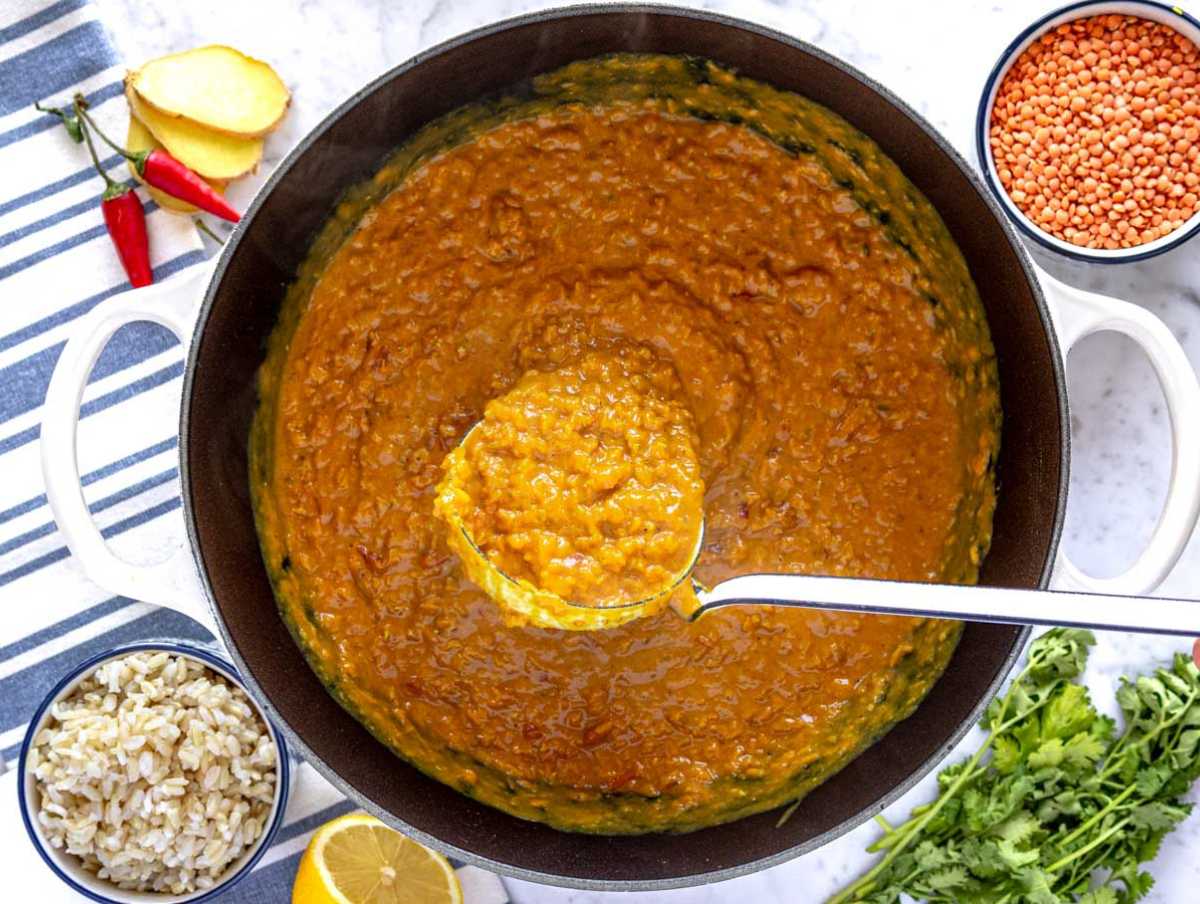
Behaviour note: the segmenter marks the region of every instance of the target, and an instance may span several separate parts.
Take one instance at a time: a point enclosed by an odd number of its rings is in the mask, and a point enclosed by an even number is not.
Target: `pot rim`
[[[719,13],[652,3],[581,3],[514,16],[470,30],[423,51],[375,78],[338,105],[285,156],[253,199],[221,251],[199,311],[185,366],[179,426],[180,477],[185,527],[199,580],[222,639],[246,686],[292,746],[331,784],[362,808],[421,843],[459,861],[515,879],[559,887],[614,892],[666,890],[719,882],[755,873],[821,848],[886,809],[933,771],[968,733],[1005,681],[1028,643],[1032,629],[1023,625],[999,672],[969,714],[940,747],[906,778],[871,804],[816,837],[771,854],[735,866],[661,879],[639,880],[594,879],[543,872],[491,859],[428,834],[364,797],[313,751],[274,706],[242,658],[219,612],[199,542],[192,497],[194,491],[188,460],[190,410],[195,378],[195,363],[204,330],[229,263],[265,200],[287,177],[294,165],[350,110],[393,79],[450,50],[513,28],[581,16],[641,14],[704,21],[771,40],[815,57],[868,87],[916,124],[962,171],[999,225],[1014,250],[1029,286],[1051,353],[1054,384],[1057,392],[1062,453],[1054,518],[1047,554],[1037,585],[1047,587],[1056,558],[1064,520],[1070,456],[1069,414],[1063,357],[1053,321],[1029,254],[995,199],[965,158],[920,113],[865,73],[816,46],[769,27]]]

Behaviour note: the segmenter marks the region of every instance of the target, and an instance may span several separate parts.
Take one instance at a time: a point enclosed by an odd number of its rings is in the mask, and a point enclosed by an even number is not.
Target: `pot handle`
[[[1104,331],[1116,331],[1134,340],[1147,355],[1156,372],[1166,402],[1171,428],[1172,467],[1165,503],[1147,547],[1127,570],[1113,577],[1099,578],[1087,574],[1077,567],[1060,546],[1056,563],[1054,585],[1061,588],[1110,594],[1139,595],[1152,592],[1174,567],[1188,542],[1200,514],[1200,424],[1200,382],[1180,343],[1159,318],[1134,304],[1074,288],[1039,270],[1039,277],[1051,303],[1064,362],[1070,349],[1085,336]]]
[[[213,618],[206,605],[186,542],[180,544],[162,561],[149,565],[134,565],[114,555],[93,519],[83,495],[76,451],[80,401],[93,365],[115,332],[122,326],[139,321],[152,321],[173,331],[185,347],[189,345],[199,302],[213,270],[206,264],[161,283],[123,293],[95,307],[83,317],[59,357],[50,380],[44,404],[40,440],[41,462],[48,503],[67,545],[89,579],[114,594],[167,607],[188,616],[219,637]]]

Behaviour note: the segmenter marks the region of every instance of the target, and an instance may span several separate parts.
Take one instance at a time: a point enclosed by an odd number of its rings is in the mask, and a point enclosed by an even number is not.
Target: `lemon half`
[[[292,904],[461,904],[463,899],[460,884],[454,870],[446,858],[426,848],[365,813],[351,813],[327,823],[315,833],[301,859],[292,894]]]

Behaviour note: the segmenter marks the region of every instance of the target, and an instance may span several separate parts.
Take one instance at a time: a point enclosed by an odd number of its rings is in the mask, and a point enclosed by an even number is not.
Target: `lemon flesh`
[[[462,895],[457,876],[447,860],[367,814],[353,813],[328,823],[315,834],[302,859],[293,889],[292,904],[462,904]]]

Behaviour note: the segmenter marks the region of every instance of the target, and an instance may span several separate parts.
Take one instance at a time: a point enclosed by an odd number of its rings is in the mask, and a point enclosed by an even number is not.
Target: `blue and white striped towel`
[[[40,410],[52,368],[77,318],[128,287],[97,206],[102,186],[82,148],[72,143],[55,119],[35,112],[33,102],[64,103],[77,89],[86,95],[102,128],[111,136],[123,135],[127,115],[120,82],[125,72],[88,0],[6,0],[0,6],[0,758],[13,766],[30,716],[53,683],[84,658],[122,643],[150,638],[211,639],[205,630],[183,616],[101,591],[83,576],[54,525],[43,490],[38,453]],[[176,430],[184,351],[167,330],[145,323],[123,327],[98,361],[83,396],[77,452],[87,501],[99,525],[118,553],[136,562],[159,559],[181,536]],[[314,827],[352,808],[336,790],[305,765],[279,836],[253,875],[228,893],[230,903],[287,901],[296,862]],[[24,900],[76,900],[27,847],[15,800],[15,769],[0,777],[0,847],[5,853],[7,887]],[[145,205],[156,281],[205,260],[202,244],[189,220],[160,210],[152,202]],[[508,898],[502,883],[490,873],[464,866],[458,870],[469,904],[503,904]],[[101,161],[115,179],[130,178],[118,155]]]

